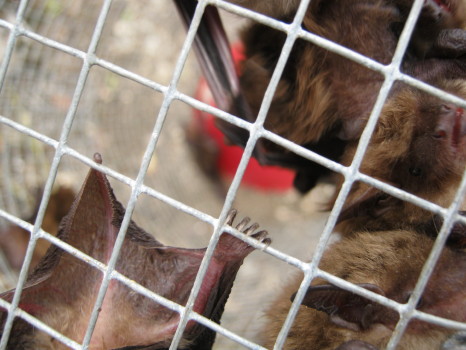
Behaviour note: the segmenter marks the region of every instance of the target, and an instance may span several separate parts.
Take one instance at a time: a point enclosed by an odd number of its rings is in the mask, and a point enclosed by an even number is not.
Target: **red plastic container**
[[[220,174],[228,178],[232,178],[236,171],[243,153],[243,149],[238,146],[226,145],[224,141],[224,135],[215,125],[214,116],[198,110],[194,110],[193,123],[199,123],[205,135],[213,140],[218,148],[217,168]],[[273,166],[263,166],[258,163],[256,159],[251,158],[244,175],[242,183],[262,190],[283,191],[289,190],[292,186],[295,173],[291,170]],[[215,105],[212,96],[205,80],[201,78],[196,94],[196,98],[211,105]],[[240,62],[244,57],[241,44],[238,44],[232,47],[232,52],[235,63]]]

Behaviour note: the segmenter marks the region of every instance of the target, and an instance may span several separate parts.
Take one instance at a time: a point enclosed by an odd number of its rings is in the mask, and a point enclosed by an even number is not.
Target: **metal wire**
[[[10,33],[0,71],[0,90],[3,86],[17,38],[23,36],[82,60],[82,67],[70,107],[64,122],[59,140],[55,140],[10,119],[6,116],[0,116],[0,123],[53,147],[55,153],[34,226],[0,209],[0,217],[32,232],[14,296],[10,304],[0,299],[0,306],[9,310],[0,344],[0,348],[5,350],[15,316],[19,317],[73,349],[87,349],[110,281],[116,279],[135,291],[180,314],[180,321],[170,349],[177,349],[188,321],[195,320],[249,349],[264,349],[258,345],[233,333],[193,311],[194,303],[221,233],[225,231],[270,255],[302,270],[305,275],[293,304],[276,341],[274,349],[281,349],[309,283],[316,277],[323,277],[335,285],[366,297],[394,309],[400,313],[400,320],[386,349],[394,349],[401,338],[410,318],[416,318],[450,328],[466,330],[466,324],[444,319],[415,310],[415,306],[431,274],[455,220],[466,221],[456,213],[466,193],[466,176],[463,180],[452,205],[447,209],[362,174],[358,170],[381,111],[393,82],[399,80],[466,108],[466,101],[403,74],[398,70],[416,21],[422,8],[423,0],[415,0],[397,47],[391,64],[385,66],[344,47],[305,31],[300,27],[310,0],[302,0],[292,24],[287,24],[221,0],[199,0],[193,20],[175,66],[169,86],[165,86],[98,57],[95,53],[112,1],[106,0],[103,4],[87,53],[25,29],[22,23],[28,0],[21,0],[14,24],[0,19],[0,27],[8,29]],[[293,45],[297,38],[306,40],[384,74],[385,79],[361,139],[352,164],[347,168],[262,128],[276,88]],[[320,270],[318,265],[342,207],[352,185],[356,181],[362,181],[401,199],[443,216],[444,222],[430,255],[423,269],[411,298],[407,304],[400,304]],[[265,138],[343,175],[345,180],[322,234],[311,262],[305,262],[267,246],[224,225],[227,214],[231,207],[257,140],[261,137]],[[177,85],[206,5],[214,5],[227,11],[259,22],[286,33],[287,37],[255,122],[250,124],[226,112],[210,106],[178,91]],[[164,125],[169,107],[175,99],[250,131],[250,136],[237,171],[230,186],[219,217],[215,218],[142,184]],[[81,154],[66,144],[90,69],[94,64],[163,94],[164,99],[143,157],[137,177],[133,179],[104,166]],[[142,192],[213,226],[213,232],[186,306],[181,306],[145,288],[114,270],[137,199]],[[131,193],[126,212],[108,265],[103,264],[46,232],[40,229],[60,161],[63,155],[68,155],[130,186]],[[75,342],[18,308],[20,298],[36,243],[39,238],[45,239],[104,273],[104,275],[82,345]]]

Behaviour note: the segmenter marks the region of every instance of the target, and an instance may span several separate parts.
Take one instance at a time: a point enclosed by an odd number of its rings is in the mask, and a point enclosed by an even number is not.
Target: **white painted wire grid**
[[[20,274],[16,291],[11,304],[0,300],[0,306],[7,308],[9,313],[0,344],[0,349],[5,349],[14,317],[20,317],[74,349],[87,349],[108,284],[112,278],[123,282],[135,291],[144,295],[159,303],[180,313],[181,320],[170,349],[176,349],[188,320],[194,319],[250,349],[263,348],[192,312],[194,302],[221,232],[226,231],[277,258],[302,270],[305,276],[289,314],[276,343],[275,349],[281,349],[306,289],[312,279],[319,276],[328,279],[331,283],[367,297],[398,311],[401,317],[387,349],[394,349],[409,321],[413,317],[448,327],[466,330],[466,324],[446,320],[415,310],[415,306],[432,271],[447,237],[450,228],[455,220],[466,221],[456,214],[466,191],[466,183],[464,179],[451,206],[445,209],[357,172],[385,100],[394,81],[400,80],[464,107],[466,102],[404,75],[398,70],[416,19],[420,12],[424,0],[416,0],[399,43],[392,64],[385,66],[334,43],[302,30],[300,24],[310,0],[302,0],[294,21],[289,25],[220,0],[200,0],[176,65],[169,85],[165,86],[97,57],[95,53],[112,0],[106,0],[103,5],[88,50],[84,52],[42,36],[24,28],[22,24],[28,1],[22,0],[18,9],[15,24],[0,19],[0,26],[11,31],[0,70],[0,87],[3,87],[17,37],[23,36],[81,59],[83,63],[81,72],[59,140],[55,140],[13,121],[6,116],[0,116],[1,123],[51,146],[56,149],[35,224],[31,225],[0,209],[0,216],[32,232],[31,238]],[[384,74],[385,80],[351,166],[345,167],[324,158],[264,129],[263,124],[276,87],[294,42],[298,38],[305,39]],[[445,220],[431,254],[425,265],[413,294],[407,304],[400,304],[330,275],[317,267],[337,218],[351,186],[356,181],[363,181],[399,198],[413,203],[443,216]],[[272,248],[264,246],[232,229],[223,226],[227,213],[231,207],[256,142],[262,136],[294,152],[344,175],[345,181],[321,237],[312,261],[307,263]],[[283,31],[288,35],[255,123],[251,124],[196,100],[178,91],[177,85],[204,9],[210,3],[227,11],[249,18]],[[242,159],[228,192],[219,218],[215,218],[144,185],[143,182],[165,120],[169,106],[175,100],[179,100],[248,130],[250,134]],[[137,198],[143,192],[158,199],[213,226],[214,230],[203,261],[187,304],[183,307],[164,298],[131,281],[114,270],[115,265]],[[164,99],[136,179],[129,178],[107,167],[96,164],[89,158],[67,146],[67,140],[90,69],[94,64],[162,93]],[[124,219],[108,267],[40,229],[60,161],[63,155],[69,155],[94,168],[130,186],[131,194]],[[103,272],[104,276],[83,343],[79,345],[18,308],[19,301],[35,245],[38,238],[44,238]]]

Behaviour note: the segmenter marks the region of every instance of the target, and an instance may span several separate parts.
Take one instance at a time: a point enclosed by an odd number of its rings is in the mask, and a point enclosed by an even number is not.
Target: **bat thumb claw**
[[[96,163],[101,164],[102,164],[102,157],[100,153],[96,152],[95,154],[94,152],[93,158]]]

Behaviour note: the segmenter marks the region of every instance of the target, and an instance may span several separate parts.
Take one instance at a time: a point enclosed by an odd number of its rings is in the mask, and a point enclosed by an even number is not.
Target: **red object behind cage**
[[[194,110],[192,123],[199,123],[205,135],[213,140],[218,148],[217,169],[221,175],[230,178],[234,176],[240,161],[244,150],[238,146],[224,144],[224,134],[215,126],[215,121],[212,115],[202,111]],[[246,169],[243,179],[243,183],[262,190],[285,191],[292,187],[295,171],[274,166],[261,166],[256,159],[251,158]],[[214,102],[206,81],[202,78],[199,83],[196,94],[197,99],[213,106],[215,106]],[[236,44],[232,48],[233,59],[237,65],[244,59],[242,44]]]

